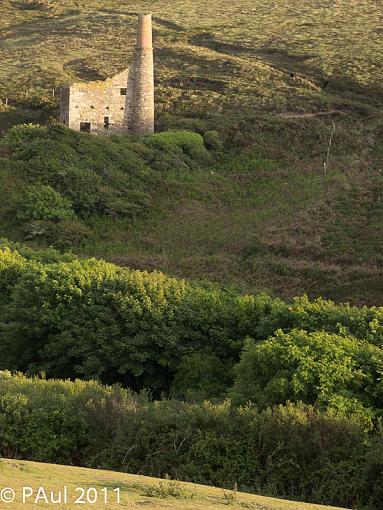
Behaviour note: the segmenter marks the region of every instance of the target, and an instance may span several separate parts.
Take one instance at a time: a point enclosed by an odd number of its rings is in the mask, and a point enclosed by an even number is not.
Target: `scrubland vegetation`
[[[137,12],[153,11],[156,71],[156,121],[158,131],[182,129],[202,135],[210,156],[210,164],[196,160],[194,155],[167,145],[165,151],[140,140],[136,148],[125,140],[90,142],[86,137],[41,135],[21,158],[34,160],[30,174],[26,165],[20,177],[18,158],[4,147],[1,174],[1,235],[23,241],[33,235],[35,244],[53,244],[138,269],[158,269],[175,276],[220,282],[246,292],[263,291],[288,298],[304,293],[360,304],[380,304],[382,289],[382,116],[380,8],[375,1],[279,1],[270,6],[258,0],[224,1],[207,5],[204,1],[119,2],[106,0],[5,1],[0,34],[0,97],[9,101],[0,114],[0,130],[4,131],[14,123],[45,123],[49,117],[57,117],[58,91],[52,99],[52,89],[64,81],[106,78],[128,66],[132,59]],[[36,176],[70,200],[78,219],[63,218],[56,229],[26,231],[9,223],[5,214],[27,179],[33,183]],[[322,170],[334,121],[336,129],[325,176]],[[40,164],[34,154],[43,148],[46,154]]]
[[[383,255],[383,160],[381,6],[375,1],[282,0],[274,3],[249,0],[210,2],[184,0],[155,2],[94,0],[6,0],[0,24],[0,278],[0,455],[13,458],[93,467],[208,484],[289,499],[372,510],[383,508],[383,443],[381,421],[383,410]],[[52,89],[64,81],[104,79],[128,66],[133,52],[136,13],[151,10],[155,20],[157,132],[153,136],[101,138],[71,131],[56,123],[58,100]],[[245,501],[241,508],[269,508],[266,501]],[[159,495],[164,487],[144,490],[145,494]],[[224,504],[237,505],[229,491]],[[193,508],[190,499],[176,507]],[[274,501],[270,509],[289,508]]]
[[[102,386],[94,382],[45,381],[40,379],[28,379],[3,372],[0,390],[1,419],[0,426],[0,451],[3,456],[116,470],[152,476],[185,480],[232,489],[236,483],[241,491],[354,508],[381,508],[382,436],[380,431],[373,431],[358,417],[328,410],[323,411],[306,404],[290,404],[263,411],[251,406],[236,408],[227,403],[215,404],[207,402],[200,404],[168,400],[149,402],[144,394],[137,396],[122,388]]]
[[[4,369],[0,386],[1,402],[0,448],[3,456],[104,468],[163,477],[167,474],[174,478],[228,487],[238,482],[242,490],[342,506],[366,505],[374,509],[381,497],[381,435],[383,352],[383,308],[340,306],[328,301],[297,298],[290,304],[264,295],[242,295],[210,285],[201,286],[154,273],[129,270],[101,261],[60,254],[54,250],[37,251],[3,242],[1,256],[0,368]],[[5,369],[59,378],[98,379],[106,384],[116,383],[135,390],[138,394],[119,386],[102,386],[97,382],[47,380],[10,374]]]

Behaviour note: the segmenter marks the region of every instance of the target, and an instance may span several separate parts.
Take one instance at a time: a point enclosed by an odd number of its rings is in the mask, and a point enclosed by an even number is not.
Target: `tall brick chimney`
[[[134,134],[149,134],[154,132],[154,70],[153,57],[152,34],[152,17],[150,13],[145,15],[139,15],[138,21],[137,42],[133,67],[130,72],[128,88],[130,88],[127,99],[130,103],[129,108],[130,109],[128,131]]]

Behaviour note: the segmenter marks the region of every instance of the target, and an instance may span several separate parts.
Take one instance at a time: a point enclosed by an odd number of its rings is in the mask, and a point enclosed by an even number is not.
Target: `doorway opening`
[[[89,122],[81,122],[80,125],[80,131],[86,132],[90,133],[91,131],[91,123]]]

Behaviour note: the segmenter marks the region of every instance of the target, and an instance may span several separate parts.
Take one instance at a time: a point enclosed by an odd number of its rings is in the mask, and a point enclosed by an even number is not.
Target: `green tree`
[[[240,405],[250,401],[262,408],[277,404],[300,401],[325,407],[341,408],[342,411],[363,412],[363,410],[382,408],[383,386],[382,382],[383,370],[383,352],[380,348],[352,338],[324,332],[308,333],[302,330],[293,330],[287,334],[280,330],[274,336],[259,344],[248,338],[239,363],[235,368],[236,377],[231,393],[234,402]]]
[[[182,396],[188,400],[192,400],[201,401],[199,400],[221,397],[224,395],[231,382],[231,372],[216,355],[205,352],[200,352],[183,356],[177,367],[176,373],[172,385],[172,392],[177,396]]]

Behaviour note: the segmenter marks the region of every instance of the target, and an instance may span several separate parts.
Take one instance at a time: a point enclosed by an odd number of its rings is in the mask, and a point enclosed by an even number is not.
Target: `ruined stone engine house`
[[[138,16],[137,44],[132,66],[115,76],[104,81],[98,81],[86,83],[75,83],[61,88],[60,114],[60,121],[71,129],[106,135],[118,133],[145,134],[154,133],[154,75],[152,33],[152,19],[150,14]]]

